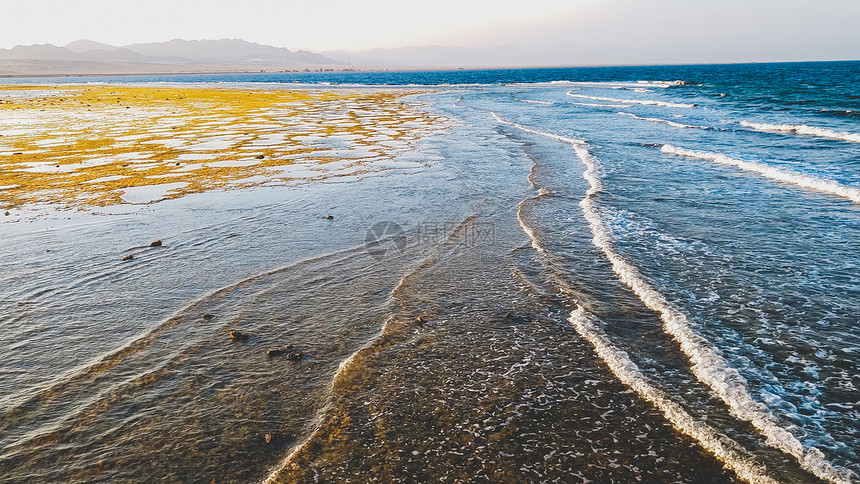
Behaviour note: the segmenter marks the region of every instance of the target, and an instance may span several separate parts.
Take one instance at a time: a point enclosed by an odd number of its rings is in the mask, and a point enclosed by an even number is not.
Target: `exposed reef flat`
[[[441,120],[400,101],[403,97],[420,91],[364,89],[360,90],[280,89],[271,90],[203,87],[154,87],[103,85],[21,86],[0,86],[0,182],[4,210],[33,202],[79,208],[123,204],[143,204],[213,189],[244,188],[258,185],[359,174],[373,171],[428,132],[438,127]]]

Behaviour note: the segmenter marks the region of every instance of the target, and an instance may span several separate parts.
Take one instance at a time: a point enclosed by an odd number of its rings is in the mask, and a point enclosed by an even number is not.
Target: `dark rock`
[[[256,156],[256,159],[264,159],[265,157],[265,155],[260,155]]]
[[[331,215],[327,215],[329,216],[324,217],[329,220],[333,220],[335,218]]]
[[[294,346],[290,344],[283,346],[283,349],[279,348],[267,350],[267,356],[270,358],[280,356],[285,356],[286,359],[292,361],[298,361],[302,359],[304,355],[302,351],[296,351]]]
[[[237,331],[236,332],[235,330],[230,332],[230,336],[232,340],[236,341],[243,342],[247,341],[250,337],[250,335]]]
[[[205,320],[210,320],[214,319],[214,315],[208,313],[204,313],[201,317]]]
[[[150,247],[160,247],[162,246],[162,242],[160,239],[152,242],[151,241]]]
[[[129,261],[134,259],[132,258],[134,258],[132,254],[127,254],[129,255],[125,255],[122,259],[124,261]]]
[[[11,215],[9,211],[5,211],[5,216],[9,216]]]
[[[14,155],[12,156],[17,155],[23,155],[23,153],[21,152],[16,152],[12,154]]]

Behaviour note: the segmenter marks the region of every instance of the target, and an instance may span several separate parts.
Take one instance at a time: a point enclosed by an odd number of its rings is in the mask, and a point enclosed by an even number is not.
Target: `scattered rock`
[[[272,443],[277,437],[277,433],[276,435],[273,431],[272,433],[269,433],[265,434],[265,440],[267,444]]]
[[[129,261],[134,259],[133,255],[131,254],[127,254],[129,255],[125,255],[122,259],[122,261]]]
[[[421,317],[419,317],[421,316],[417,317],[415,321],[419,324],[424,324],[425,320]]]
[[[150,247],[160,247],[162,246],[162,242],[159,238],[159,240],[156,240],[150,243]]]
[[[287,349],[268,349],[266,353],[267,357],[271,358],[274,357],[283,355],[287,353]]]
[[[335,218],[331,215],[327,215],[325,218],[325,219],[332,220]]]
[[[236,332],[235,330],[230,332],[230,336],[232,340],[236,341],[243,342],[247,341],[250,337],[250,335],[237,331]]]
[[[271,349],[267,350],[267,356],[270,358],[280,356],[285,356],[286,359],[292,361],[298,361],[302,359],[304,355],[302,351],[296,351],[293,345],[289,344],[282,348]]]
[[[509,313],[505,313],[503,317],[506,318],[510,317],[509,316]]]
[[[204,313],[201,317],[205,320],[210,320],[214,319],[214,315],[208,313]]]

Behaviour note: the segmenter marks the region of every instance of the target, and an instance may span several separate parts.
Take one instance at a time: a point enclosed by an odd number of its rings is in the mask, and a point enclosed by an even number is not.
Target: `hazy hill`
[[[241,71],[249,68],[279,70],[290,68],[338,65],[336,61],[321,55],[305,51],[296,51],[234,39],[185,41],[179,39],[166,42],[139,44],[122,47],[86,40],[79,40],[62,47],[46,44],[40,45],[18,46],[11,49],[0,49],[0,75],[13,76],[67,74],[154,73],[165,72],[204,72]]]
[[[65,45],[64,47],[69,50],[76,53],[81,53],[98,50],[105,50],[110,51],[117,50],[120,48],[108,44],[87,40],[78,40]]]
[[[338,62],[321,55],[303,51],[294,52],[287,49],[248,42],[243,40],[235,39],[207,40],[183,40],[178,39],[165,42],[127,45],[128,50],[151,57],[181,57],[189,59],[195,62],[207,63],[250,64],[335,64]]]
[[[0,59],[14,59],[18,60],[22,59],[35,60],[72,60],[76,58],[77,54],[65,48],[56,46],[49,44],[38,44],[40,45],[21,46],[17,46],[11,49],[0,49]]]

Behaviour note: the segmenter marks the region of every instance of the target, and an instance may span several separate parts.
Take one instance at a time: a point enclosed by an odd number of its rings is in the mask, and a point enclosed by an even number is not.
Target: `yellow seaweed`
[[[279,168],[295,164],[320,170],[320,178],[337,175],[346,167],[363,169],[366,162],[395,156],[419,138],[445,125],[444,120],[402,102],[402,98],[417,91],[369,90],[272,90],[196,87],[82,86],[72,85],[42,86],[0,85],[0,92],[33,94],[0,97],[0,204],[4,210],[38,202],[82,209],[123,203],[124,189],[181,182],[187,185],[170,191],[164,198],[173,198],[214,189],[244,188],[260,184],[290,180]],[[334,161],[349,162],[329,170]],[[332,149],[330,141],[336,139],[341,146]]]

